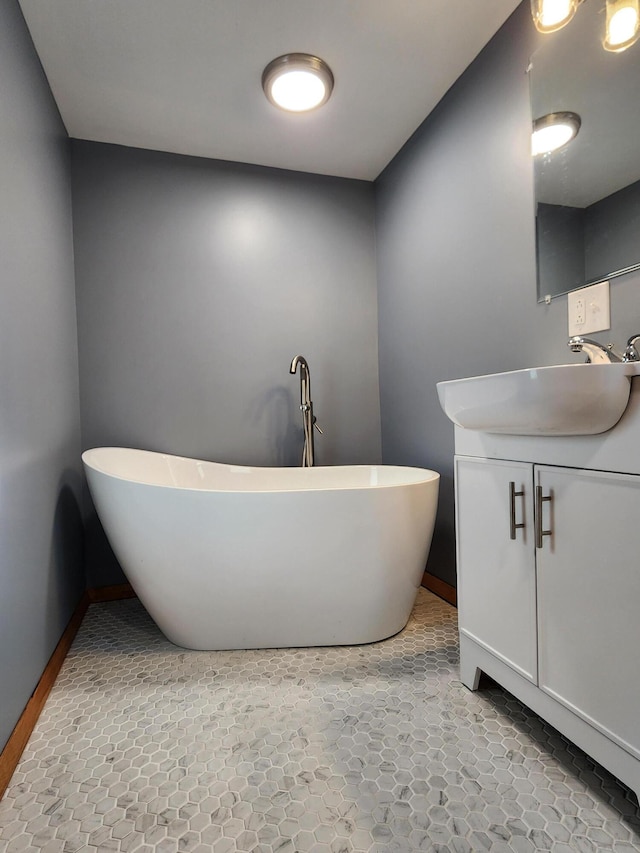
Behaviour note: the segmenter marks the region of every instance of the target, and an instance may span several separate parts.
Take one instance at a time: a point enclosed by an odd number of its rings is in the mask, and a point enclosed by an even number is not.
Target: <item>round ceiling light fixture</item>
[[[533,20],[535,25],[539,32],[544,33],[549,33],[554,32],[562,28],[573,18],[578,6],[583,0],[531,0],[531,7]]]
[[[581,125],[581,120],[578,114],[567,111],[550,113],[535,120],[533,124],[532,143],[532,155],[548,154],[568,144],[577,135]]]
[[[274,105],[289,112],[303,112],[312,110],[324,104],[330,97],[334,83],[333,75],[329,67],[322,59],[308,54],[293,53],[281,56],[270,62],[264,70],[262,77],[262,85],[267,98]]]
[[[606,30],[603,45],[606,50],[613,52],[621,52],[636,42],[640,36],[640,0],[606,0]]]

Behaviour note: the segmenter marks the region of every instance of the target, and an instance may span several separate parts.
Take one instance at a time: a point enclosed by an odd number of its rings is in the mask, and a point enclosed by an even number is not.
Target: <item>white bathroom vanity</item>
[[[640,377],[634,377],[629,402],[620,421],[611,429],[598,435],[542,436],[496,434],[455,427],[455,468],[461,680],[471,690],[477,689],[481,671],[488,674],[640,795]]]

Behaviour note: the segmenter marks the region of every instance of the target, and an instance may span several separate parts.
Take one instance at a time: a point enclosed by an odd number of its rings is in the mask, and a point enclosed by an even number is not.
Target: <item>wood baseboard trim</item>
[[[90,604],[133,598],[137,596],[129,583],[89,589],[84,593],[47,664],[35,689],[0,755],[0,800],[2,799],[42,710]]]
[[[85,592],[79,602],[56,647],[48,662],[40,679],[24,710],[0,755],[0,800],[4,794],[49,694],[83,619],[90,602],[89,595]]]
[[[87,593],[90,603],[100,603],[125,599],[136,598],[136,594],[130,584],[126,583],[122,584],[88,589]]]
[[[455,587],[447,583],[425,571],[422,581],[422,586],[440,597],[455,607],[457,604],[457,592]]]

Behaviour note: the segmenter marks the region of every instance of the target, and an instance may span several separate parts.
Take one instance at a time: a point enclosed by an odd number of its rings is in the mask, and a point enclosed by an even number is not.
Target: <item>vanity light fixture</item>
[[[293,53],[281,56],[270,62],[264,70],[262,77],[262,85],[266,96],[273,105],[290,112],[303,112],[312,110],[324,104],[330,97],[334,83],[333,75],[329,67],[322,59],[308,54]]]
[[[578,114],[567,111],[551,113],[536,119],[533,124],[532,143],[532,156],[550,153],[566,145],[576,137],[581,125],[581,120]]]
[[[531,7],[533,20],[535,25],[539,32],[544,33],[550,33],[560,29],[566,25],[573,17],[581,0],[531,0]]]
[[[640,0],[606,0],[606,27],[603,45],[606,50],[614,52],[621,52],[637,41],[640,34]]]

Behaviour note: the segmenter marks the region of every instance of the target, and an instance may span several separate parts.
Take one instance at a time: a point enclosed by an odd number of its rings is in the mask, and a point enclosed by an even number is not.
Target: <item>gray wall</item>
[[[453,490],[453,426],[439,409],[436,381],[497,371],[577,360],[567,353],[566,297],[560,297],[549,306],[536,304],[536,283],[533,172],[530,156],[531,121],[526,66],[539,40],[531,22],[528,3],[523,3],[377,181],[377,241],[378,253],[380,381],[384,461],[425,465],[442,473],[442,494],[429,571],[451,583],[455,581]],[[620,341],[640,328],[640,276],[628,276],[612,284],[612,331],[598,337]]]
[[[76,323],[74,294],[68,141],[15,0],[0,0],[0,257],[2,261],[0,335],[0,749],[4,744],[33,690],[83,590],[79,496],[79,415]]]
[[[608,274],[611,270],[622,269],[640,262],[640,180],[632,184],[588,207],[585,212],[585,253],[586,273],[589,280]]]
[[[583,286],[585,282],[601,279],[614,271],[630,267],[640,262],[640,180],[585,208],[538,203],[536,219],[539,295],[562,293],[571,288]]]
[[[300,352],[309,360],[315,411],[325,434],[315,439],[318,464],[379,462],[380,436],[373,189],[371,184],[84,142],[73,142],[74,235],[79,327],[81,403],[84,447],[113,444],[138,447],[231,463],[266,465],[298,465],[302,444],[298,378],[288,374],[292,357]],[[89,585],[111,584],[123,580],[92,511],[88,511],[87,558]]]
[[[581,287],[588,279],[585,272],[585,209],[538,202],[536,214],[536,236],[539,298],[544,298],[547,294],[554,295],[561,294],[572,288]]]

